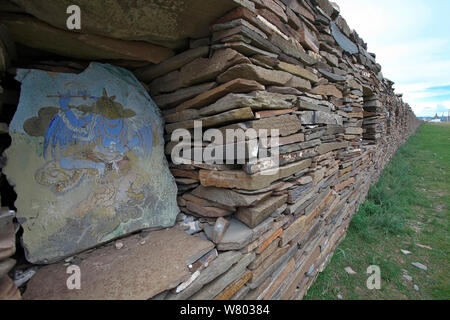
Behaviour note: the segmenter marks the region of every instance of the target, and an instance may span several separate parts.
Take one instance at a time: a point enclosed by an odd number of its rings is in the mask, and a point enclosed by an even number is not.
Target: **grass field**
[[[366,300],[381,299],[450,299],[450,242],[449,231],[450,209],[450,125],[442,124],[424,124],[398,151],[376,184],[372,186],[367,200],[354,217],[347,235],[336,251],[332,260],[310,289],[305,299],[313,300],[322,299]],[[378,265],[381,270],[381,290],[369,290],[365,284],[369,276],[366,272],[369,265]],[[426,272],[412,265],[416,261],[428,267]],[[358,273],[350,276],[344,269],[349,266]],[[401,249],[411,251],[409,255],[402,254]],[[411,282],[405,278],[404,274],[412,278]]]

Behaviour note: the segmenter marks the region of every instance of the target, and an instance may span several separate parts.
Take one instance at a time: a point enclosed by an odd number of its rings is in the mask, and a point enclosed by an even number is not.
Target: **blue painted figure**
[[[119,103],[114,101],[115,97],[108,97],[104,89],[102,98],[90,96],[85,92],[79,92],[79,96],[73,96],[69,93],[59,95],[59,104],[61,109],[56,116],[52,119],[46,132],[44,146],[44,158],[50,150],[52,160],[58,161],[62,169],[98,169],[102,174],[108,164],[113,169],[118,169],[117,163],[125,158],[127,153],[131,151],[142,157],[151,157],[153,140],[150,124],[144,124],[138,119],[132,119],[135,115],[134,111],[125,108]],[[94,100],[94,105],[73,107],[68,104],[72,98],[80,98]]]

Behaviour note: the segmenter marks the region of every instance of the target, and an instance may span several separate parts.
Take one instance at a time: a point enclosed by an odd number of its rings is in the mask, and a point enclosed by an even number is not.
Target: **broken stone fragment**
[[[220,243],[224,236],[230,223],[229,220],[222,218],[218,218],[214,226],[212,238],[213,242],[217,244]]]
[[[305,90],[309,91],[311,88],[310,82],[308,80],[302,79],[287,72],[281,71],[270,70],[250,64],[239,64],[229,69],[218,77],[217,80],[220,83],[224,83],[230,81],[234,79],[241,78],[253,80],[265,85],[274,85],[289,86],[301,90]]]
[[[166,300],[185,300],[189,298],[194,294],[198,292],[206,285],[218,277],[223,274],[239,261],[243,257],[242,253],[235,251],[229,251],[220,254],[215,260],[210,263],[208,267],[204,269],[196,279],[184,290],[177,294],[172,292],[167,295]]]

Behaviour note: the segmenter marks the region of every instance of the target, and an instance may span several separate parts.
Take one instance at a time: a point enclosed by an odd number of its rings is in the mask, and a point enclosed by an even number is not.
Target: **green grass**
[[[368,198],[354,217],[346,237],[338,247],[330,263],[309,290],[305,299],[313,300],[322,299],[337,299],[338,294],[349,300],[374,299],[450,299],[450,258],[449,218],[450,208],[450,125],[442,124],[424,124],[397,152],[377,183],[371,187]],[[366,282],[369,276],[366,272],[369,265],[381,266],[381,290],[367,290]],[[428,271],[423,271],[411,265],[412,262],[420,262],[428,267]],[[358,273],[350,276],[343,270],[349,266]],[[414,279],[410,282],[402,277],[405,271]],[[432,250],[420,248],[417,244],[431,246]],[[412,255],[404,255],[399,249],[411,251]],[[414,290],[414,283],[419,287],[419,291]]]

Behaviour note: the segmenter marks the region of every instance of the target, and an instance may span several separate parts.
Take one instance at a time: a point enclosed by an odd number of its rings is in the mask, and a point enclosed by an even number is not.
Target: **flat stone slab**
[[[140,229],[169,227],[173,225],[179,211],[176,201],[177,187],[168,167],[164,154],[163,124],[160,112],[144,88],[128,70],[105,64],[91,63],[87,69],[79,75],[20,69],[15,78],[22,83],[20,103],[10,126],[12,145],[6,152],[8,161],[4,172],[18,195],[16,206],[18,210],[17,218],[24,228],[23,242],[27,259],[33,263],[49,263]]]
[[[188,265],[199,259],[214,247],[213,243],[172,228],[170,229],[151,232],[146,236],[137,235],[121,240],[123,247],[118,250],[113,243],[92,252],[79,255],[73,261],[82,260],[77,264],[80,269],[81,277],[81,288],[77,290],[69,290],[65,284],[70,274],[66,274],[67,267],[62,263],[46,266],[39,270],[36,274],[28,283],[24,299],[64,300],[97,299],[103,300],[118,299],[148,299],[164,291],[174,288],[190,276]]]

